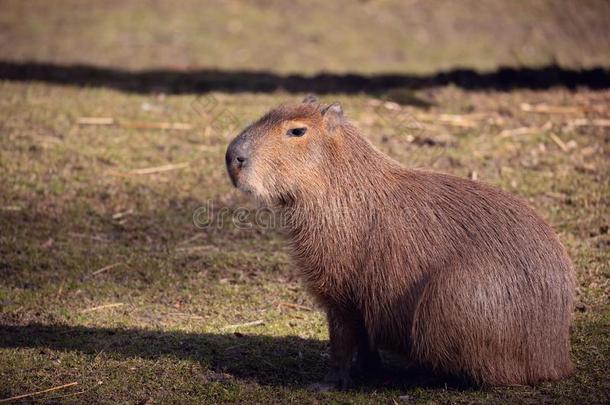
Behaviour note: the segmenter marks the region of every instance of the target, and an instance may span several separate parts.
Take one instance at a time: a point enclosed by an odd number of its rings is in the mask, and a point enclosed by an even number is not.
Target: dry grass
[[[239,229],[229,220],[239,206],[253,206],[229,186],[222,157],[228,140],[237,129],[278,103],[300,98],[302,94],[207,93],[203,95],[136,94],[112,89],[1,81],[0,90],[0,400],[78,382],[74,385],[25,399],[50,402],[186,402],[485,403],[606,403],[609,397],[610,319],[610,131],[602,123],[609,119],[609,90],[468,91],[449,86],[412,91],[399,88],[387,94],[326,95],[326,101],[341,100],[347,114],[382,150],[409,166],[427,167],[493,183],[525,197],[555,227],[577,266],[578,296],[572,340],[577,373],[567,381],[531,387],[477,389],[421,371],[405,369],[399,360],[387,355],[384,373],[373,381],[359,381],[355,391],[320,394],[308,393],[305,386],[320,379],[327,361],[325,321],[303,289],[287,255],[281,235],[276,229]],[[319,9],[297,5],[303,18],[291,19],[237,2],[200,12],[192,2],[179,10],[165,1],[155,8],[136,3],[79,4],[54,7],[4,1],[0,1],[0,40],[13,45],[0,50],[2,60],[48,60],[61,64],[79,62],[127,68],[208,63],[206,57],[217,58],[216,67],[267,68],[270,60],[281,60],[276,71],[310,73],[324,68],[373,72],[384,70],[434,71],[447,67],[446,60],[461,60],[473,67],[493,67],[503,64],[548,62],[540,51],[551,34],[588,25],[575,45],[570,39],[548,52],[574,68],[609,62],[607,49],[597,21],[606,14],[606,2],[586,9],[561,31],[557,10],[544,1],[527,15],[524,5],[510,5],[514,13],[499,12],[498,3],[482,6],[478,12],[518,31],[509,42],[525,36],[530,19],[540,22],[530,48],[503,44],[495,49],[486,37],[474,41],[482,21],[436,49],[423,39],[415,44],[404,39],[420,29],[424,36],[435,32],[421,28],[421,20],[455,17],[461,28],[471,19],[456,7],[441,8],[437,17],[427,16],[432,6],[411,2],[414,23],[394,32],[365,38],[350,25],[316,47],[328,31],[323,19],[335,3],[318,4]],[[366,1],[340,18],[365,18],[349,14],[369,8],[375,25],[392,27],[385,19],[408,18],[390,2],[378,7]],[[285,38],[268,38],[263,48],[240,36],[272,23],[275,31],[284,27]],[[113,123],[180,123],[192,126],[178,129],[133,125],[82,125],[82,117],[110,117]],[[225,219],[206,228],[196,227],[192,219],[202,206]],[[289,40],[309,38],[298,57],[286,52]],[[439,38],[453,38],[448,27],[438,23]],[[224,50],[213,47],[233,29]],[[208,36],[195,35],[206,20],[210,31]],[[361,60],[362,49],[375,49],[375,56]],[[106,18],[92,18],[91,8]],[[407,55],[393,54],[404,45]],[[335,40],[346,44],[337,53]],[[518,58],[504,52],[517,48]],[[273,1],[260,4],[282,9]],[[403,104],[384,102],[385,96]],[[243,53],[225,51],[245,47]]]

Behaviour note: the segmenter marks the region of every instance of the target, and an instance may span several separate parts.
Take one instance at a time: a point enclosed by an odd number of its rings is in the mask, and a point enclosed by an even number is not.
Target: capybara
[[[228,146],[225,163],[234,186],[277,208],[284,217],[294,259],[308,289],[327,314],[330,342],[330,369],[321,386],[343,389],[350,385],[350,371],[354,358],[363,370],[374,370],[379,364],[378,348],[407,355],[411,360],[432,370],[463,377],[477,385],[533,384],[546,380],[555,380],[569,375],[573,368],[570,357],[569,331],[573,301],[574,277],[570,259],[555,233],[523,200],[490,185],[442,173],[406,168],[377,149],[345,118],[340,104],[323,105],[311,96],[301,102],[276,108],[245,129]]]

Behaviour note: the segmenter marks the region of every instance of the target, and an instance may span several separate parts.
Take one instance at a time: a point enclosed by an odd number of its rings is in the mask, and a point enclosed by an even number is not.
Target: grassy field
[[[231,72],[227,83],[208,93],[175,84],[175,75],[158,73],[159,87],[140,83],[124,87],[134,70],[161,69],[182,74],[192,69],[259,70],[275,75],[328,72],[430,74],[458,67],[493,70],[500,66],[535,67],[555,63],[563,70],[610,66],[608,2],[559,3],[552,2],[443,6],[436,2],[410,1],[406,8],[392,1],[364,2],[349,8],[335,2],[297,3],[288,15],[283,5],[272,1],[230,2],[203,7],[194,1],[175,9],[170,2],[38,3],[1,0],[0,5],[0,351],[0,399],[74,383],[64,388],[23,399],[27,401],[82,403],[242,402],[247,403],[607,403],[610,397],[610,132],[601,120],[610,118],[609,86],[533,89],[498,91],[491,85],[474,91],[458,84],[421,86],[416,89],[383,87],[359,93],[354,85],[323,96],[324,101],[341,101],[347,114],[378,147],[407,166],[431,168],[493,183],[528,199],[559,234],[576,264],[578,284],[572,339],[576,374],[565,381],[538,385],[479,389],[408,367],[389,354],[382,374],[372,381],[357,380],[357,388],[348,392],[310,393],[306,386],[321,379],[328,359],[325,320],[305,292],[287,254],[281,232],[273,227],[242,227],[233,222],[242,209],[256,206],[230,187],[223,161],[226,144],[242,127],[278,103],[301,99],[298,89],[246,91],[248,78]],[[102,72],[97,79],[83,82],[72,78],[69,64],[124,71],[124,77]],[[27,73],[34,63],[51,63],[64,75],[61,81]],[[112,125],[87,125],[85,117],[112,118]],[[156,123],[186,124],[174,129],[151,129]],[[497,26],[512,34],[497,38],[492,32]],[[23,78],[1,69],[8,65]]]

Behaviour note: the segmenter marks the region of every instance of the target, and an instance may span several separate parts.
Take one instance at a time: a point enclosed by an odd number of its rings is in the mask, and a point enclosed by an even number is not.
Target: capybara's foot
[[[333,369],[331,369],[320,383],[311,384],[308,388],[310,391],[321,392],[340,390],[347,390],[352,387],[352,381],[349,375],[349,371],[340,371]]]
[[[338,390],[335,384],[333,383],[320,382],[318,383],[310,384],[307,388],[307,390],[314,392],[325,392]]]

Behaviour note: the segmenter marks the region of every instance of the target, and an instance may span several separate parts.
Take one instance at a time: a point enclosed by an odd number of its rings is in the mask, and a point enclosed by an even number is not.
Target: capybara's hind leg
[[[431,278],[424,290],[416,310],[412,332],[413,344],[413,354],[421,363],[431,366],[434,370],[462,376],[476,384],[489,385],[521,384],[527,382],[527,360],[524,356],[528,350],[524,345],[521,314],[509,301],[504,302],[496,286],[488,285],[484,276],[476,280],[471,279],[472,273],[448,271]]]
[[[476,383],[486,385],[532,384],[540,381],[557,379],[568,375],[572,368],[569,356],[569,300],[562,296],[560,291],[545,291],[545,284],[536,285],[535,280],[520,284],[518,280],[499,280],[501,273],[454,270],[436,274],[425,287],[417,307],[412,332],[414,354],[419,361],[441,371],[464,376]]]

